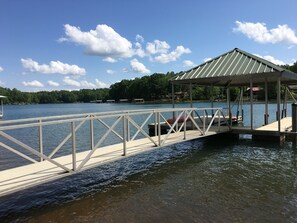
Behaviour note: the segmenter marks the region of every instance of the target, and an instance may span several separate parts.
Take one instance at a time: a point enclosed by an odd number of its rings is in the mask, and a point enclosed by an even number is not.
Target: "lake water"
[[[297,222],[297,148],[288,142],[281,145],[271,141],[255,142],[244,136],[239,140],[220,137],[191,141],[169,146],[120,161],[82,172],[78,174],[4,197],[0,198],[0,222]],[[57,105],[31,105],[5,106],[6,119],[91,112],[168,107],[172,105],[83,104],[59,104]],[[260,104],[254,106],[255,117],[254,126],[262,126],[264,105]],[[276,107],[273,103],[270,107],[270,120],[275,120]],[[245,125],[249,125],[249,106],[245,104]],[[204,107],[210,104],[196,103],[196,107]],[[189,105],[179,104],[181,108]],[[217,107],[225,105],[217,103]]]

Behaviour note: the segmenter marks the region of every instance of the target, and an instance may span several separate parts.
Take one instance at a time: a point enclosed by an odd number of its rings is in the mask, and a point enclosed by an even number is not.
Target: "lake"
[[[0,198],[0,222],[297,222],[297,148],[289,142],[283,144],[267,141],[260,142],[253,141],[247,136],[242,136],[239,140],[219,137],[190,141],[165,147],[117,162],[88,170],[78,174],[4,197]],[[172,107],[170,104],[55,104],[53,105],[25,105],[5,106],[5,119],[11,119],[44,116],[91,112]],[[263,122],[264,104],[254,104],[254,111],[255,115],[254,126],[261,126]],[[270,121],[275,120],[276,105],[269,105]],[[245,115],[244,124],[249,126],[249,104],[245,107]],[[198,107],[209,107],[209,103],[194,103]],[[188,107],[188,104],[178,104],[179,107]],[[0,165],[5,165],[3,159],[1,154]],[[217,103],[216,107],[226,106],[222,103]]]

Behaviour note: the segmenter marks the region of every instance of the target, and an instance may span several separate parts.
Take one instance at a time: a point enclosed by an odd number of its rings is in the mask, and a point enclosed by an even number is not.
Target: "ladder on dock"
[[[8,194],[31,187],[79,172],[91,168],[141,153],[168,145],[181,142],[185,140],[190,140],[213,135],[229,131],[231,126],[221,126],[223,122],[229,124],[221,108],[167,108],[169,109],[141,110],[134,110],[58,116],[38,118],[33,118],[2,121],[0,125],[0,148],[7,153],[13,153],[17,157],[10,163],[8,163],[9,168],[0,170],[0,196]],[[161,135],[161,122],[166,122],[169,128],[168,133]],[[154,123],[155,136],[148,135],[148,127],[149,123]],[[176,121],[170,123],[166,120],[173,115]],[[209,110],[215,115],[210,119],[206,116]],[[28,162],[20,166],[15,166],[20,160]],[[202,121],[202,125],[198,125],[195,121],[198,117]],[[187,128],[191,123],[191,129]],[[182,118],[183,122],[179,122]]]

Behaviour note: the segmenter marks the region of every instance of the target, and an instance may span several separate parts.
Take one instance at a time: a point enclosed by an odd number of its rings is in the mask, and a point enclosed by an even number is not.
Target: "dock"
[[[2,196],[32,187],[96,167],[150,151],[155,150],[162,149],[162,147],[190,140],[213,136],[219,134],[225,133],[230,131],[230,126],[221,126],[219,122],[213,125],[214,119],[204,123],[203,127],[199,127],[195,122],[195,118],[199,113],[204,114],[205,109],[184,108],[180,109],[145,110],[137,111],[115,112],[75,115],[25,119],[20,120],[4,121],[0,127],[0,135],[3,140],[0,141],[0,149],[5,149],[33,163],[0,171],[0,196]],[[69,135],[52,151],[42,151],[45,138],[42,131],[45,126],[54,125],[59,125],[62,123],[68,123],[72,127]],[[78,129],[86,123],[90,126],[89,130],[91,135],[90,140],[94,140],[96,133],[94,129],[94,122],[99,123],[105,126],[107,130],[97,143],[91,142],[92,147],[88,150],[77,153],[76,138]],[[170,128],[166,135],[158,134],[152,137],[148,135],[147,126],[151,119],[155,120],[155,130],[161,133],[161,125],[157,125],[165,119],[166,114],[172,114],[172,111],[176,113],[178,117],[186,117],[186,120],[191,120],[196,128],[187,129],[186,122],[178,126],[178,120],[170,124]],[[12,129],[29,128],[34,127],[38,129],[40,148],[35,149],[5,132]],[[63,147],[68,140],[72,141],[72,149],[70,154],[53,158],[53,154]],[[111,134],[121,139],[121,143],[106,146],[102,146],[102,142]],[[215,108],[214,112],[222,121],[226,120],[221,109]],[[145,120],[141,123],[136,123],[133,116],[146,116]],[[24,154],[21,150],[26,150],[38,157],[34,159],[30,156]],[[23,148],[18,150],[5,141],[7,140]],[[113,118],[114,124],[107,124],[105,120]],[[143,137],[136,139],[140,133]],[[135,127],[133,133],[131,125]],[[115,127],[120,127],[120,134],[117,128]],[[202,120],[206,120],[202,115]]]
[[[245,127],[233,126],[232,129],[231,133],[239,135],[240,134],[248,134],[252,135],[252,138],[256,140],[265,140],[282,141],[286,140],[286,136],[290,135],[292,130],[292,117],[285,117],[280,120],[280,131],[278,131],[278,121],[273,122],[267,125],[264,125],[260,127],[254,129],[250,129],[250,127]]]

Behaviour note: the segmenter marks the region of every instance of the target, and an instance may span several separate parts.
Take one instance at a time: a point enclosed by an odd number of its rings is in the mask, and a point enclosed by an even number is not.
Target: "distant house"
[[[115,100],[114,99],[110,99],[105,101],[108,103],[115,103]]]
[[[119,103],[128,103],[130,101],[127,99],[119,99]]]
[[[137,103],[144,103],[144,99],[142,98],[136,98],[132,100],[134,101],[132,102]]]
[[[264,89],[260,87],[254,87],[252,88],[253,94],[253,100],[256,101],[258,100],[258,97],[259,93]],[[249,96],[250,90],[249,86],[246,90],[246,92]]]
[[[104,101],[100,100],[93,100],[95,101],[90,101],[90,103],[102,103]]]

